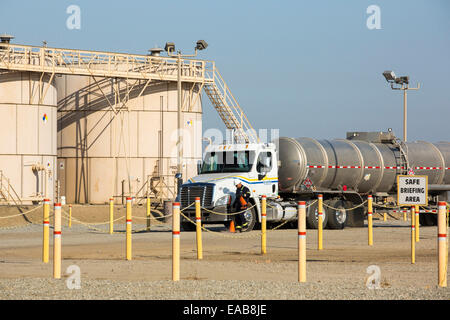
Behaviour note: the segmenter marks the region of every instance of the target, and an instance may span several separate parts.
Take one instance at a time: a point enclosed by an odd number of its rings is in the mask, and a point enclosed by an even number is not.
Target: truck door
[[[256,169],[258,177],[258,184],[257,182],[258,190],[260,195],[275,196],[277,192],[277,185],[276,168],[274,165],[274,158],[272,152],[268,151],[264,151],[259,154],[256,165]]]

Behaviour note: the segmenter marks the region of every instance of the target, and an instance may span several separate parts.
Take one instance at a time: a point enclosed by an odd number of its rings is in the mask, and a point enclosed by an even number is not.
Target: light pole
[[[396,90],[403,90],[403,141],[406,142],[407,140],[407,90],[420,90],[420,83],[418,83],[418,87],[414,88],[409,87],[409,76],[396,77],[394,72],[389,70],[383,72],[383,76],[384,76],[387,82],[391,84],[391,89]],[[394,83],[402,86],[400,87],[394,87]]]
[[[174,55],[175,48],[175,44],[172,42],[167,42],[165,46],[165,50],[168,54],[168,56],[177,58],[177,102],[178,106],[177,111],[177,173],[175,177],[177,178],[177,192],[179,195],[180,188],[183,182],[182,173],[183,152],[182,143],[182,102],[182,83],[181,79],[182,75],[182,69],[181,60],[182,58],[193,57],[197,56],[198,50],[204,50],[209,45],[203,40],[198,40],[196,44],[195,51],[194,55],[182,55],[180,50]]]

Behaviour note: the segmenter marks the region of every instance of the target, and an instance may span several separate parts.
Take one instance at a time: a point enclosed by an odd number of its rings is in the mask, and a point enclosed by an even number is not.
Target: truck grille
[[[212,207],[214,185],[210,184],[194,184],[181,187],[180,197],[181,201],[181,206],[182,208],[186,207],[195,202],[196,197],[200,197],[201,206],[206,207]]]

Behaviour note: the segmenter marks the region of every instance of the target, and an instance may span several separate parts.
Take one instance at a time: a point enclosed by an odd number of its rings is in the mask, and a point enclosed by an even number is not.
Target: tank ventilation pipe
[[[0,37],[0,49],[5,49],[8,47],[5,45],[1,45],[4,44],[9,44],[14,37],[14,36],[7,34],[1,34]]]
[[[157,48],[154,48],[147,50],[150,52],[150,56],[154,56],[159,57],[161,53],[164,50],[160,48],[155,47]]]

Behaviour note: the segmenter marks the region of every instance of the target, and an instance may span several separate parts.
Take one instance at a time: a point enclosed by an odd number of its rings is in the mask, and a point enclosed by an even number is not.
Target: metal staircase
[[[205,84],[204,89],[205,92],[227,128],[234,130],[235,143],[256,143],[260,141],[255,131],[251,125],[248,119],[234,97],[217,69],[215,67],[213,77],[213,81]]]
[[[2,173],[4,172],[0,170],[0,203],[9,204],[7,205],[13,204],[17,206],[22,205],[22,201],[11,184],[9,179]]]

